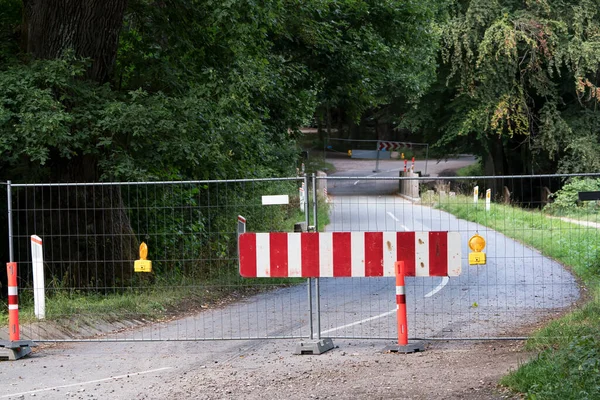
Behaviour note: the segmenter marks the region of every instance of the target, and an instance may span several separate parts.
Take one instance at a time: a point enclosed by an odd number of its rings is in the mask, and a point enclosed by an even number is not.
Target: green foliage
[[[600,341],[596,334],[576,338],[566,346],[562,347],[558,350],[547,349],[534,359],[503,379],[502,384],[509,386],[526,395],[528,399],[596,399],[600,397]]]
[[[64,176],[53,176],[50,167],[58,162],[66,162],[83,158],[95,160],[101,172],[100,179],[113,180],[181,179],[187,177],[220,179],[235,176],[263,176],[268,173],[291,172],[295,165],[295,147],[286,131],[281,134],[267,129],[256,112],[248,109],[247,102],[232,101],[228,95],[216,102],[208,101],[204,90],[191,90],[184,96],[168,96],[162,93],[151,94],[142,90],[120,93],[81,79],[85,66],[85,60],[65,59],[48,61],[36,61],[27,66],[14,66],[0,72],[0,150],[6,168],[30,168],[28,179],[64,179]]]
[[[482,157],[489,169],[499,175],[507,173],[574,172],[597,171],[600,152],[598,141],[598,64],[600,57],[600,23],[598,2],[586,0],[573,1],[549,0],[518,2],[510,0],[471,0],[453,2],[447,22],[441,24],[442,47],[441,58],[445,63],[438,71],[438,83],[423,99],[417,110],[410,111],[405,115],[404,125],[416,129],[423,129],[428,137],[436,141],[439,147],[459,151],[469,149]]]
[[[467,177],[474,176],[480,176],[484,175],[484,173],[481,162],[477,162],[471,165],[461,168],[457,171],[457,176]]]
[[[598,206],[597,202],[593,201],[580,202],[578,198],[578,193],[586,191],[600,191],[600,179],[589,179],[575,178],[566,184],[558,191],[552,195],[553,202],[545,206],[544,210],[550,213],[557,214],[566,213],[572,211],[577,211],[589,213],[598,210]]]

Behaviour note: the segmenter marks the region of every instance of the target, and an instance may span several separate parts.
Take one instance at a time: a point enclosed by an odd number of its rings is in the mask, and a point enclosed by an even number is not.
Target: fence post
[[[320,302],[320,291],[319,278],[315,278],[315,284],[316,306],[316,338],[319,342],[321,339]],[[313,218],[314,224],[314,228],[315,232],[318,232],[318,220],[317,211],[318,207],[317,198],[317,191],[316,178],[314,172],[312,176],[313,182],[312,190],[313,194],[313,206],[314,214]]]
[[[380,153],[381,149],[380,148],[380,143],[381,143],[378,139],[377,143],[376,152],[377,150],[376,157],[376,165],[375,170],[372,171],[374,172],[379,172],[379,165]]]
[[[12,210],[12,190],[11,183],[10,179],[7,183],[7,201],[8,223],[9,257],[9,262],[14,262],[13,234]]]

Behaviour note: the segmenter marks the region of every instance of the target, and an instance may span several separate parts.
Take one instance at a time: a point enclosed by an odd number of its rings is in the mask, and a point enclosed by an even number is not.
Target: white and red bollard
[[[404,261],[395,262],[396,272],[396,292],[397,314],[398,340],[398,345],[402,346],[406,346],[408,343],[407,320],[406,309],[405,275],[405,266]]]
[[[412,159],[411,168],[411,172],[415,172],[414,171],[415,158],[413,155]]]
[[[407,164],[408,160],[406,158],[404,161],[404,172],[407,172]]]
[[[19,320],[18,297],[17,270],[17,263],[11,262],[7,263],[8,283],[9,334],[9,341],[0,341],[0,356],[4,356],[11,360],[16,360],[30,353],[32,348],[35,344],[29,340],[20,340],[20,329]]]
[[[17,277],[17,264],[13,262],[14,263],[7,263],[8,283],[8,299],[9,321],[9,337],[10,341],[19,341],[20,337],[19,326],[18,294]]]
[[[406,304],[405,275],[406,274],[404,261],[395,261],[396,281],[396,289],[397,319],[398,341],[397,346],[387,346],[384,350],[385,352],[400,353],[412,353],[422,351],[424,350],[424,346],[420,343],[408,344],[408,330]]]

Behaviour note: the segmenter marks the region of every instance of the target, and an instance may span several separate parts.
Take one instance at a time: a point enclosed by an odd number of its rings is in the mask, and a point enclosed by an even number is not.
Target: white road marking
[[[390,212],[387,212],[387,213],[391,218],[397,222],[400,222],[400,220],[396,218],[394,214]]]
[[[168,370],[174,367],[165,367],[162,368],[145,371],[117,376],[101,379],[78,383],[71,384],[52,387],[30,391],[18,393],[11,394],[0,396],[0,398],[6,398],[20,396],[48,391],[53,390],[66,388],[85,385],[110,381],[125,378],[158,372]]]
[[[353,326],[357,325],[387,316],[397,312],[397,309],[395,309],[379,315],[364,319],[359,321],[334,328],[324,331],[321,332],[321,334],[325,334],[342,329]]]
[[[444,287],[446,286],[449,281],[449,278],[447,277],[443,277],[442,280],[442,282],[434,289],[430,292],[424,296],[425,298],[430,297],[437,293],[438,292]]]
[[[393,213],[389,212],[386,213],[396,222],[400,222],[400,221]],[[403,224],[399,225],[406,231],[410,231],[410,229]]]

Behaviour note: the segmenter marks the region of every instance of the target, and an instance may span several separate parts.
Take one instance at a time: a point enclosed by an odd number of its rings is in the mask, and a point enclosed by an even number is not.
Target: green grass
[[[526,210],[508,205],[492,204],[490,211],[486,212],[483,202],[474,205],[471,197],[460,196],[446,200],[437,206],[461,218],[481,224],[537,249],[543,254],[560,262],[571,269],[581,280],[589,296],[584,304],[575,311],[549,324],[537,332],[528,341],[526,348],[540,352],[538,356],[504,378],[500,383],[530,399],[600,399],[600,393],[600,296],[600,230],[565,221],[546,215],[539,211]]]

